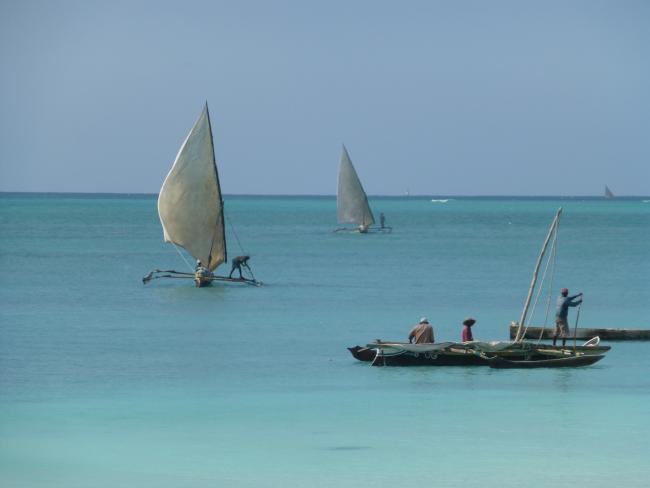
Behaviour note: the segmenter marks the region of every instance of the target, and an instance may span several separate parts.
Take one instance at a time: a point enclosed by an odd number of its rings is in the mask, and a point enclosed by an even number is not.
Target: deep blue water
[[[501,371],[484,368],[375,368],[352,360],[345,347],[376,339],[403,339],[421,314],[430,317],[438,340],[459,340],[462,319],[470,314],[478,319],[473,335],[482,340],[507,339],[507,324],[519,318],[533,266],[556,208],[563,205],[553,297],[562,286],[586,293],[579,325],[650,328],[650,204],[643,199],[461,198],[434,204],[430,198],[370,198],[375,213],[384,212],[393,234],[335,234],[336,200],[328,197],[226,197],[229,256],[247,252],[261,288],[225,284],[199,290],[183,280],[159,280],[143,287],[141,277],[153,268],[187,268],[172,246],[163,242],[154,196],[0,194],[0,485],[5,486],[128,487],[389,486],[487,487],[554,486],[647,486],[650,427],[650,343],[615,343],[605,359],[592,367],[570,370]],[[543,293],[533,323],[542,324],[548,296]]]

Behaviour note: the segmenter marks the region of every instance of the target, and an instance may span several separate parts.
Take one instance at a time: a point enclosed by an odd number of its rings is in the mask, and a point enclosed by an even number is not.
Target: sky
[[[182,143],[207,100],[209,105],[222,190],[227,194],[335,194],[341,144],[345,144],[368,195],[602,195],[606,183],[616,195],[650,195],[650,1],[498,1],[391,1],[371,0],[283,1],[68,1],[0,0],[0,191],[157,193]]]

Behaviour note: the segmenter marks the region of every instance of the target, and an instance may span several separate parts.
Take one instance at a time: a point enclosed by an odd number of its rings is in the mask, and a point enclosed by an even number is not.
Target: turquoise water
[[[553,286],[586,293],[579,325],[649,328],[650,203],[630,200],[456,199],[443,204],[424,199],[373,198],[371,204],[396,230],[391,234],[336,234],[334,198],[226,197],[230,256],[240,254],[239,237],[264,288],[222,284],[199,290],[183,280],[159,280],[143,287],[141,277],[153,268],[186,268],[172,246],[163,243],[154,196],[0,195],[1,321],[0,360],[0,485],[14,487],[274,487],[433,486],[440,487],[603,486],[647,487],[650,428],[650,343],[616,343],[603,361],[587,369],[502,371],[485,368],[374,368],[352,359],[345,347],[376,339],[403,339],[421,314],[430,317],[438,340],[459,340],[462,318],[476,316],[475,338],[484,340],[507,339],[507,324],[519,317],[535,260],[557,206],[564,206]],[[547,295],[542,296],[533,323],[543,323]]]

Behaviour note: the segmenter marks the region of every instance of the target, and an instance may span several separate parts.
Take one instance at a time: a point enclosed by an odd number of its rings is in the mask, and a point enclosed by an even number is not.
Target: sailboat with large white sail
[[[375,222],[374,217],[369,205],[367,196],[365,192],[345,146],[343,144],[338,177],[337,202],[337,215],[339,224],[355,224],[357,228],[347,228],[347,227],[336,229],[335,232],[342,231],[350,231],[362,233],[367,233]],[[382,216],[382,225],[378,230],[390,230],[390,228],[383,225],[383,213]]]
[[[202,112],[183,143],[159,193],[158,210],[164,237],[164,241],[183,248],[196,260],[196,268],[191,272],[182,272],[171,270],[154,270],[143,278],[144,284],[155,278],[192,278],[197,286],[204,286],[214,281],[231,281],[258,284],[251,272],[251,278],[232,278],[213,274],[217,267],[227,261],[226,235],[224,221],[224,206],[214,152],[214,145],[207,102]],[[244,266],[251,271],[245,261]],[[180,250],[179,254],[185,259]]]
[[[615,197],[615,196],[612,191],[611,191],[607,185],[605,185],[604,196],[605,198],[610,199]]]

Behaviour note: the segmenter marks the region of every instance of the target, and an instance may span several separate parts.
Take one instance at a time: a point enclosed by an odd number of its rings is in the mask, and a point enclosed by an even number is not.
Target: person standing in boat
[[[417,325],[413,327],[409,334],[408,338],[410,343],[422,344],[427,343],[434,343],[434,339],[433,328],[429,323],[427,317],[422,317]]]
[[[251,257],[247,255],[239,256],[235,257],[232,261],[232,267],[228,278],[232,278],[232,275],[236,269],[239,273],[239,278],[242,279],[243,277],[242,270],[242,266],[249,270],[248,261]]]
[[[471,327],[476,323],[476,320],[472,318],[466,318],[463,322],[463,329],[461,335],[461,342],[467,342],[474,341]]]
[[[380,214],[380,228],[383,229],[385,228],[385,216],[383,212],[381,213]]]
[[[556,326],[555,332],[553,338],[553,344],[555,347],[558,336],[562,338],[562,346],[566,346],[566,340],[569,335],[568,314],[569,307],[575,307],[582,303],[582,299],[574,300],[584,294],[580,293],[569,297],[569,291],[566,287],[561,290],[561,295],[558,299],[557,304],[556,316],[555,320]]]

